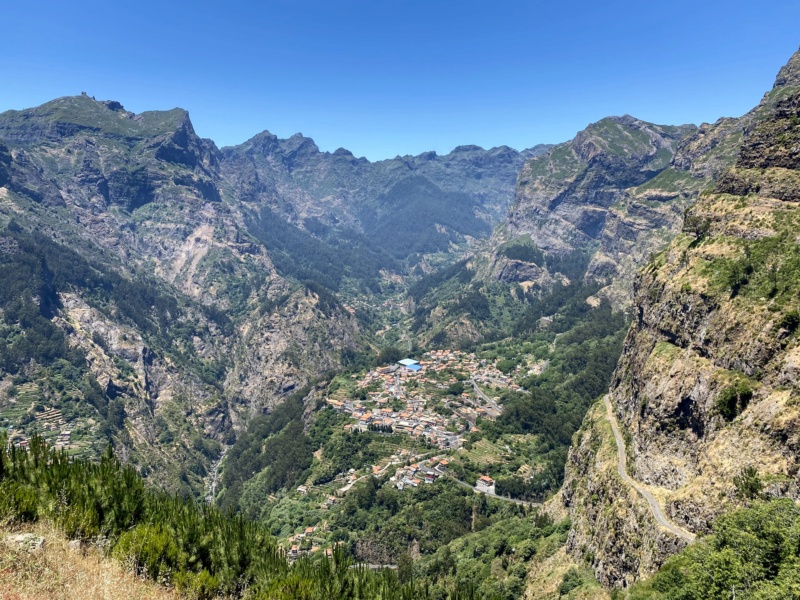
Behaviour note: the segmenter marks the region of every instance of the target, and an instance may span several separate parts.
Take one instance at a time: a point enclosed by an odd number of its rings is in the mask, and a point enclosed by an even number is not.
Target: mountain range
[[[764,483],[758,497],[800,500],[798,400],[800,241],[800,52],[792,57],[760,104],[744,116],[700,125],[654,125],[627,115],[593,122],[568,142],[524,149],[460,146],[442,157],[433,152],[372,162],[343,149],[325,153],[301,133],[282,140],[265,130],[239,146],[221,148],[197,135],[186,110],[131,113],[116,101],[98,101],[84,94],[56,99],[36,108],[0,113],[0,424],[18,444],[36,427],[59,422],[76,457],[98,457],[110,441],[119,457],[152,483],[172,492],[199,499],[223,472],[220,499],[242,512],[267,500],[250,496],[273,474],[269,444],[302,440],[298,461],[330,461],[323,437],[325,401],[358,373],[425,350],[458,348],[502,361],[520,389],[502,394],[504,413],[469,444],[525,439],[525,463],[501,482],[527,499],[546,500],[538,518],[570,523],[555,556],[574,568],[585,568],[606,588],[625,588],[653,574],[697,537],[712,534],[718,518],[745,504],[736,480],[749,466]],[[549,563],[533,561],[527,568],[525,597],[540,597],[536,581]],[[505,565],[491,576],[507,581],[516,553],[497,550]],[[369,560],[380,535],[373,528],[359,558]],[[470,535],[477,535],[476,518],[501,527],[474,507]],[[293,472],[274,500],[305,479]],[[388,501],[375,488],[364,512]],[[548,439],[545,412],[563,429]],[[402,556],[421,557],[416,537]],[[653,511],[653,502],[663,509],[668,528]],[[455,553],[463,535],[444,542]],[[370,456],[351,439],[353,455]],[[612,435],[618,423],[624,447]],[[607,404],[593,399],[607,389]]]

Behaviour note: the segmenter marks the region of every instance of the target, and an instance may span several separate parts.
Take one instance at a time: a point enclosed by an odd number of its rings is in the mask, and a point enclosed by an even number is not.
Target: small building
[[[492,478],[485,475],[482,475],[477,481],[475,486],[478,491],[493,494],[495,493],[495,482]]]
[[[422,368],[418,361],[410,358],[406,358],[398,361],[398,365],[404,368],[405,372],[415,372],[420,371]]]
[[[304,496],[308,493],[308,490],[306,486],[302,485],[297,487],[297,492]]]

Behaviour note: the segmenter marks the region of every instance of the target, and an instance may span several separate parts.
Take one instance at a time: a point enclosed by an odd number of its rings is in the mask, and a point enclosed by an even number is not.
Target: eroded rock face
[[[683,549],[687,543],[658,527],[646,502],[619,479],[616,467],[617,449],[601,403],[590,410],[574,440],[570,451],[565,480],[560,499],[571,515],[572,525],[567,542],[567,551],[592,569],[599,582],[608,587],[628,586],[642,575],[654,572],[668,556]]]
[[[191,446],[190,431],[221,442],[250,417],[280,402],[287,392],[337,366],[342,349],[355,347],[359,334],[357,322],[339,305],[320,310],[312,294],[278,274],[265,247],[246,235],[245,205],[230,193],[219,168],[221,155],[212,142],[197,137],[187,112],[179,109],[132,114],[115,102],[98,102],[86,96],[61,98],[34,109],[0,114],[0,212],[5,223],[12,219],[24,230],[37,230],[53,241],[75,250],[93,266],[131,280],[147,279],[147,296],[142,298],[142,311],[148,312],[147,304],[169,298],[174,304],[167,326],[148,331],[97,300],[96,293],[79,288],[64,290],[55,321],[67,333],[71,344],[87,351],[87,366],[106,396],[123,404],[126,424],[116,444],[120,455],[137,461],[151,477],[163,483],[167,471],[177,475],[188,456],[196,458],[199,474],[211,459]]]
[[[609,392],[618,418],[629,439],[628,469],[632,477],[656,490],[666,512],[678,524],[695,533],[707,533],[716,516],[738,504],[733,479],[745,466],[754,466],[766,483],[766,494],[800,499],[800,397],[797,366],[800,347],[797,331],[798,258],[797,241],[800,231],[800,204],[796,201],[798,166],[793,162],[790,123],[800,121],[800,85],[791,85],[792,78],[779,76],[779,83],[743,121],[746,127],[736,165],[721,176],[712,193],[702,195],[689,211],[682,231],[665,251],[640,274],[635,291],[634,318]],[[629,505],[631,491],[611,481],[603,481],[602,448],[609,440],[599,419],[589,417],[570,454],[563,500],[571,509],[575,528],[570,544],[576,557],[588,549],[598,576],[608,585],[619,586],[653,572],[674,549],[662,543],[638,563],[627,559],[640,553],[643,542],[662,535],[650,518],[637,518],[627,534],[615,539],[616,548],[609,547],[607,529],[592,525],[597,516],[581,506],[596,495],[596,506],[620,507]]]

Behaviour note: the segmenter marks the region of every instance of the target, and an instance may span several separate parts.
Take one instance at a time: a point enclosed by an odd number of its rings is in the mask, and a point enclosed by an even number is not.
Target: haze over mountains
[[[209,496],[285,537],[301,526],[321,529],[320,543],[344,542],[357,560],[408,563],[441,595],[473,579],[483,595],[605,597],[604,587],[628,586],[647,577],[687,544],[663,526],[617,471],[616,446],[600,397],[607,391],[624,436],[628,474],[652,492],[671,522],[695,535],[708,535],[722,514],[764,498],[798,499],[798,359],[800,52],[779,73],[774,87],[751,113],[702,125],[653,125],[627,115],[594,122],[568,142],[522,150],[460,146],[443,156],[431,153],[370,163],[342,148],[329,154],[298,133],[285,141],[265,131],[238,146],[221,148],[197,135],[185,110],[130,113],[118,102],[76,95],[0,116],[0,423],[23,447],[37,430],[81,457],[96,458],[110,441],[119,457],[152,483],[189,497]],[[468,358],[433,382],[409,383],[408,393],[353,381],[410,353],[421,358],[438,349],[463,351]],[[454,478],[401,496],[388,469],[404,451],[418,462],[448,456]],[[354,427],[326,403],[369,402],[364,411],[423,415],[417,435]],[[474,500],[470,486],[479,472],[492,474],[503,497],[547,503],[533,515],[497,500]],[[486,391],[504,408],[500,417],[457,420],[454,397],[481,404]],[[462,448],[438,448],[427,440],[436,413],[467,439]],[[744,496],[736,480],[749,465],[764,484],[757,494]],[[350,468],[355,473],[340,502],[327,495]],[[762,588],[779,595],[783,579],[764,574]],[[466,364],[496,369],[481,385]],[[482,543],[512,536],[520,550]],[[321,489],[324,510],[305,486]],[[689,571],[679,585],[695,585]]]

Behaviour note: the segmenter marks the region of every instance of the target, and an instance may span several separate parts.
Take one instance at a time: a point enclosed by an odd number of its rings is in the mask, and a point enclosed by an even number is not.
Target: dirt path
[[[620,431],[617,420],[614,414],[609,396],[605,395],[604,401],[608,418],[616,441],[618,453],[618,472],[623,481],[634,488],[648,503],[657,523],[675,535],[690,542],[695,541],[696,535],[681,528],[666,518],[659,503],[650,491],[628,475],[626,467],[626,452],[625,443]]]

